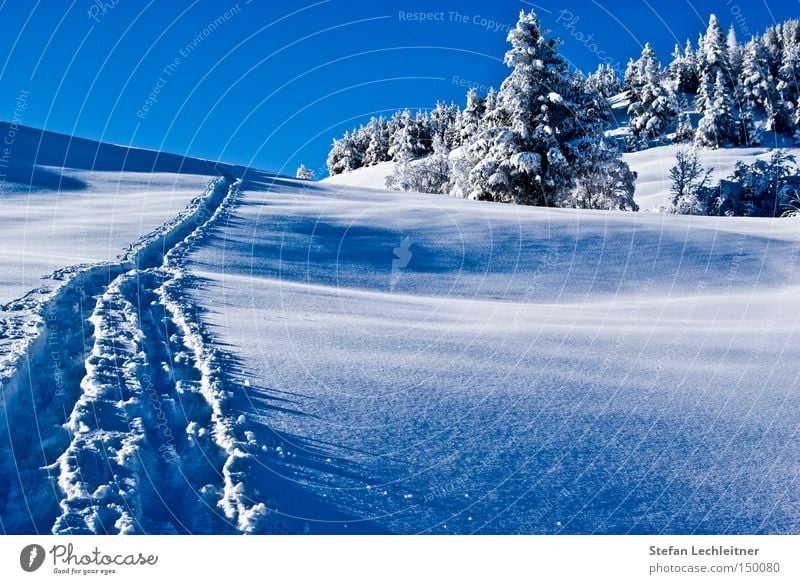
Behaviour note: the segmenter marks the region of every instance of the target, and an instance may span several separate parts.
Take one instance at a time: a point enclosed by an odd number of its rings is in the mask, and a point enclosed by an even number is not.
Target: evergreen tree
[[[333,145],[327,159],[327,166],[330,175],[334,175],[353,171],[361,166],[362,158],[357,145],[356,132],[345,132],[343,138],[338,140],[334,140]]]
[[[475,88],[471,88],[467,95],[466,105],[460,114],[457,124],[459,144],[464,144],[468,142],[473,138],[480,128],[482,119],[485,111],[485,104]]]
[[[306,180],[313,180],[314,176],[314,171],[310,169],[303,164],[300,164],[297,170],[295,175],[297,179]]]
[[[622,92],[622,86],[614,70],[610,65],[600,64],[597,70],[585,80],[584,87],[587,92],[594,92],[607,99]]]
[[[762,42],[759,37],[755,37],[746,44],[744,51],[742,65],[738,84],[742,101],[749,103],[749,109],[761,115],[766,115],[769,109],[770,93],[769,69],[768,62]]]
[[[661,136],[667,125],[671,123],[675,116],[676,110],[673,98],[663,84],[660,64],[650,44],[646,43],[636,68],[641,72],[641,83],[636,100],[629,105],[628,112],[630,119],[630,135],[629,146],[635,149],[646,147],[649,142],[656,140]]]
[[[558,40],[544,36],[535,13],[523,11],[516,26],[509,34],[508,39],[512,46],[505,56],[505,63],[513,69],[501,86],[491,120],[467,149],[479,160],[470,173],[470,197],[477,199],[550,206],[559,205],[568,198],[584,165],[591,156],[608,118],[607,103],[595,94],[587,94],[569,73],[567,64],[557,51]]]
[[[377,118],[373,116],[367,126],[367,132],[368,142],[363,159],[363,166],[372,166],[380,163],[389,160],[389,144],[390,138],[389,133],[388,122],[383,116]]]
[[[687,110],[688,106],[684,101],[680,112],[678,115],[677,125],[675,134],[673,138],[673,142],[678,143],[682,143],[693,142],[695,131],[691,123],[690,117]]]
[[[696,108],[704,114],[713,104],[714,94],[714,86],[718,73],[722,72],[727,85],[732,88],[734,81],[730,74],[730,70],[727,58],[727,44],[721,27],[716,17],[713,13],[710,17],[706,33],[700,40],[696,59],[697,63],[699,86],[696,101]]]
[[[604,141],[600,141],[588,166],[577,180],[576,187],[564,204],[578,208],[587,209],[621,210],[638,211],[638,206],[634,201],[634,197],[636,175],[622,159],[617,149]]]
[[[742,49],[737,40],[734,27],[731,25],[728,32],[726,40],[726,60],[728,68],[728,75],[731,80],[734,86],[740,75],[742,63]]]
[[[676,44],[673,53],[673,60],[668,69],[674,91],[681,93],[696,93],[698,85],[697,71],[694,54],[691,43],[688,39],[682,54],[678,44]]]
[[[631,94],[636,93],[639,86],[636,63],[633,58],[629,58],[623,77],[623,89]]]
[[[695,142],[696,146],[716,148],[732,146],[738,138],[738,132],[730,92],[724,80],[722,71],[718,71],[714,87],[714,96],[712,105],[705,113],[699,122],[697,131],[695,135]]]
[[[787,135],[793,135],[798,127],[795,122],[798,103],[798,84],[800,80],[800,21],[794,20],[789,20],[783,23],[781,30],[781,61],[778,73],[778,82],[776,87],[778,94],[778,103],[776,115],[772,116],[772,126],[775,131]]]
[[[430,138],[428,130],[425,126],[425,117],[420,113],[412,117],[410,110],[404,110],[397,118],[395,131],[391,136],[388,154],[390,158],[396,162],[407,159],[412,160],[426,155],[429,151]]]

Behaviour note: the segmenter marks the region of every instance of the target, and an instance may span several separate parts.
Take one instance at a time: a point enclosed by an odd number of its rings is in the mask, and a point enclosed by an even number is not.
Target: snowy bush
[[[301,164],[297,169],[295,177],[302,180],[313,180],[314,176],[314,171],[310,169],[303,164]]]

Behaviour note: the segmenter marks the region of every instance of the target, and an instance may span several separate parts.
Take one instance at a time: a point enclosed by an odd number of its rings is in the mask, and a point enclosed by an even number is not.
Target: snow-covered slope
[[[247,448],[257,462],[248,478],[253,488],[270,496],[262,529],[286,528],[303,532],[512,533],[795,532],[800,525],[796,502],[799,344],[797,314],[800,232],[796,221],[687,217],[529,208],[284,181],[247,185],[228,222],[190,256],[189,269],[203,284],[190,292],[222,347],[236,358],[230,369],[234,406],[254,440]]]
[[[360,168],[348,173],[343,173],[325,178],[321,182],[331,185],[347,186],[351,186],[384,190],[386,187],[386,179],[393,174],[394,162],[383,162],[372,166]]]
[[[418,533],[794,533],[800,528],[797,495],[800,348],[798,322],[800,231],[797,220],[716,218],[532,208],[288,179],[211,164],[215,178],[178,213],[106,261],[60,270],[2,310],[0,437],[0,527],[4,532],[105,533]],[[53,200],[59,190],[36,191]]]
[[[208,162],[164,153],[116,146],[29,128],[0,123],[0,135],[13,137],[10,152],[0,162],[3,178],[0,182],[0,274],[0,304],[6,303],[39,285],[41,276],[70,265],[114,260],[130,244],[178,213],[191,199],[203,191],[208,178],[219,174]]]

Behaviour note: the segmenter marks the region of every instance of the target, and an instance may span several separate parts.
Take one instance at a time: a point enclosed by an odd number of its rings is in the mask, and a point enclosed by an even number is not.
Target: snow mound
[[[380,163],[373,166],[360,168],[350,172],[328,177],[319,182],[329,185],[346,186],[384,190],[386,189],[386,179],[392,175],[395,163],[390,161]]]

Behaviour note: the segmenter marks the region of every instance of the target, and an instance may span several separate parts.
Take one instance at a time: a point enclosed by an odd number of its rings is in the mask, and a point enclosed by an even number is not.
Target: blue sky
[[[462,102],[468,86],[497,86],[508,72],[501,59],[507,47],[506,35],[521,9],[536,9],[544,26],[564,39],[563,53],[575,67],[592,71],[601,59],[621,66],[649,40],[665,62],[676,40],[695,39],[713,11],[726,28],[733,23],[740,40],[774,22],[800,15],[800,4],[794,1],[768,2],[737,0],[612,1],[572,0],[529,2],[442,1],[268,0],[211,1],[53,0],[36,2],[3,2],[0,6],[0,118],[10,120],[16,114],[22,124],[85,137],[253,165],[290,174],[301,161],[321,172],[332,137],[377,113],[431,107],[437,100]],[[20,110],[18,97],[25,94],[25,110]]]

